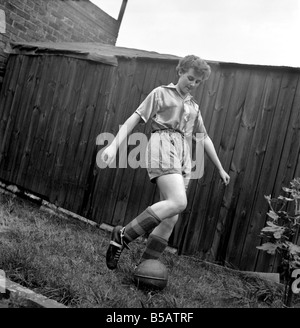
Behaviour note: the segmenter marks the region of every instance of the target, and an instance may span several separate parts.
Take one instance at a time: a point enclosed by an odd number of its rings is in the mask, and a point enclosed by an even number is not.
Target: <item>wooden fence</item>
[[[167,59],[119,57],[117,66],[70,57],[66,55],[10,55],[0,96],[0,179],[36,194],[53,203],[99,223],[115,224],[125,224],[159,198],[155,186],[149,182],[145,169],[121,168],[99,169],[96,164],[96,157],[100,147],[96,145],[96,138],[101,132],[117,133],[119,127],[154,87],[171,82],[176,82],[175,59]],[[195,98],[199,103],[207,130],[214,143],[221,161],[231,177],[231,184],[225,188],[221,183],[218,174],[212,164],[205,157],[205,174],[201,180],[192,180],[188,193],[188,205],[175,228],[170,241],[171,246],[178,248],[179,254],[198,254],[201,258],[226,264],[244,270],[276,272],[276,259],[255,249],[260,243],[259,232],[265,224],[268,205],[263,195],[279,196],[282,186],[287,186],[294,177],[300,176],[300,86],[298,69],[221,63],[211,63],[212,75],[197,91]],[[139,125],[135,131],[149,133],[149,125]]]

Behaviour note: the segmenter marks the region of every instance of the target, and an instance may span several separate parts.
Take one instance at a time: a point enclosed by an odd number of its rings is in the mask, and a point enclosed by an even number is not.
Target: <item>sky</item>
[[[206,60],[213,61],[263,65],[300,67],[300,43],[299,39],[300,25],[300,0],[128,0],[127,5],[118,36],[116,46],[152,51],[164,54],[170,54],[180,56],[191,54],[197,55]],[[117,19],[123,0],[90,0],[111,16]]]

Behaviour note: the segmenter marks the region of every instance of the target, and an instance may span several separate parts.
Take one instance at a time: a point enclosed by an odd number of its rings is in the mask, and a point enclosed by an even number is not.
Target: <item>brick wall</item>
[[[115,45],[119,30],[119,22],[107,14],[88,0],[0,0],[0,10],[5,11],[5,33],[0,33],[0,88],[4,73],[7,56],[4,52],[5,44],[10,41],[31,41],[72,42],[100,42]]]

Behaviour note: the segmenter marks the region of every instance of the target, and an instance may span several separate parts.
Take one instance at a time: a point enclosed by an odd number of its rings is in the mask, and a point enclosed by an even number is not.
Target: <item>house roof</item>
[[[63,55],[100,62],[111,65],[116,66],[118,65],[118,58],[122,57],[129,58],[135,58],[159,60],[173,60],[177,62],[181,58],[175,55],[163,54],[142,50],[115,46],[101,43],[97,43],[61,42],[11,42],[7,46],[5,50],[7,53],[18,54],[36,55],[45,54],[52,55],[54,54]]]

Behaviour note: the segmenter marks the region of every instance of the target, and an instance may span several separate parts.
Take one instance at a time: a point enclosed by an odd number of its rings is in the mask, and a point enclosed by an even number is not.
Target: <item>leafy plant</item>
[[[291,276],[293,270],[300,267],[300,246],[295,244],[300,224],[300,178],[295,178],[290,183],[290,188],[282,187],[283,191],[287,193],[287,197],[281,195],[277,198],[271,198],[271,196],[265,196],[269,206],[268,218],[265,226],[261,231],[260,236],[267,241],[260,246],[256,247],[272,255],[279,254],[280,258],[279,272],[281,273],[285,287],[285,291],[284,296],[286,305],[290,305],[292,298],[291,284],[293,280]]]

